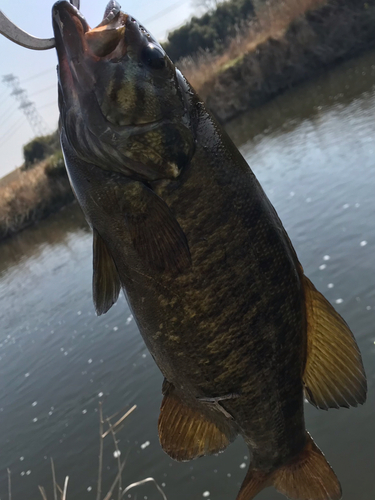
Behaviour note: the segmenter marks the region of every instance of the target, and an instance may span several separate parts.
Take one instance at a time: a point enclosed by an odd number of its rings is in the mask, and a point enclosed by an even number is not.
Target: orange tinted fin
[[[304,276],[304,284],[307,318],[307,358],[303,377],[306,398],[315,406],[322,409],[356,406],[364,403],[366,399],[367,385],[360,352],[353,335],[345,322],[324,297],[314,286],[309,279]]]
[[[250,466],[237,497],[236,500],[250,500],[254,498],[259,492],[268,487],[272,485],[272,474],[261,471],[262,470],[252,469]]]
[[[306,432],[307,443],[301,453],[292,461],[288,464],[276,470],[272,476],[272,482],[274,487],[289,498],[293,500],[339,500],[342,496],[341,486],[335,474],[321,451],[315,444],[310,435]]]
[[[246,475],[236,500],[251,500],[261,491],[265,488],[272,485],[281,493],[293,500],[339,500],[342,496],[340,484],[335,474],[320,450],[315,444],[309,434],[306,433],[307,442],[304,449],[298,456],[286,465],[279,468],[274,471],[269,473],[259,470],[250,468]]]
[[[98,316],[107,312],[117,300],[118,298],[121,286],[116,267],[112,257],[108,250],[104,241],[96,230],[94,228],[93,233],[93,299],[96,312]]]
[[[186,461],[206,455],[217,453],[225,449],[235,437],[236,433],[230,429],[230,426],[224,424],[219,426],[202,414],[195,408],[191,408],[180,399],[174,392],[173,387],[169,383],[169,389],[163,399],[161,407],[158,425],[160,443],[164,451],[172,458],[178,461]]]

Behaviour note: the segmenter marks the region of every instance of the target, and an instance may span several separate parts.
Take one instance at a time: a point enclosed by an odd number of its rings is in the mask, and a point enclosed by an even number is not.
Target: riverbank
[[[58,153],[42,161],[29,170],[18,169],[5,179],[0,181],[0,241],[20,231],[55,212],[74,200],[74,196],[72,192],[62,159]]]
[[[364,1],[360,0],[287,0],[283,2],[272,2],[258,13],[257,21],[249,27],[248,32],[234,40],[225,53],[216,57],[210,54],[202,55],[194,60],[190,58],[181,62],[179,67],[221,123],[225,123],[246,110],[259,106],[285,90],[330,68],[342,61],[364,52],[375,46],[375,0]]]
[[[232,42],[226,53],[216,56],[206,54],[194,60],[190,58],[180,62],[179,66],[220,122],[224,124],[246,110],[260,106],[285,90],[332,67],[336,64],[366,51],[375,46],[375,0],[305,0],[287,0],[280,2],[273,0],[265,4],[257,14],[257,20],[250,26],[248,31]],[[0,180],[0,241],[57,211],[74,199],[61,158],[54,156],[25,171],[18,169],[18,174],[9,176],[7,183]]]

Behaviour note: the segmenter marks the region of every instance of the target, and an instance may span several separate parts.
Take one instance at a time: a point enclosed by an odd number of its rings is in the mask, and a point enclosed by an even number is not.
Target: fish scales
[[[290,406],[291,392],[295,391],[298,402],[297,428],[303,429],[300,423],[303,403],[301,396],[301,376],[303,365],[299,350],[295,356],[289,345],[297,349],[296,338],[301,341],[300,331],[303,326],[302,301],[295,265],[284,241],[279,239],[274,242],[273,229],[269,227],[275,216],[267,204],[260,210],[262,192],[249,169],[240,169],[238,186],[224,196],[220,183],[213,184],[210,169],[217,170],[217,162],[210,165],[206,162],[206,170],[203,176],[198,146],[187,176],[173,189],[165,187],[158,193],[170,206],[191,244],[190,249],[194,265],[191,270],[176,277],[143,275],[130,267],[128,255],[123,269],[123,248],[108,236],[109,243],[115,245],[113,252],[125,289],[133,288],[129,300],[136,318],[144,317],[145,326],[140,324],[141,331],[158,364],[176,388],[184,387],[185,399],[193,398],[232,393],[241,393],[242,404],[236,401],[222,403],[236,420],[253,418],[256,412],[270,415],[270,423],[264,417],[259,419],[260,429],[255,425],[254,434],[264,437],[265,442],[270,442],[269,434],[275,434],[282,443],[288,445],[291,441],[285,437],[286,429],[279,429],[276,413],[285,411],[280,404],[276,387],[280,384],[280,391],[288,390],[289,396],[283,405]],[[271,240],[273,259],[266,272],[258,266],[257,251],[267,258]],[[179,200],[186,200],[184,189],[185,183],[192,199],[199,199],[198,203],[190,203],[190,207],[182,207],[183,215],[179,217]],[[298,358],[295,380],[283,376],[283,369],[289,367],[293,356]],[[236,164],[229,158],[223,157],[223,168],[237,178]],[[225,207],[224,226],[218,221],[212,228],[212,211],[220,213]],[[152,335],[162,322],[166,325],[162,332],[162,342],[153,342]],[[176,337],[183,357],[176,363]],[[194,196],[194,185],[206,193],[200,197]],[[295,436],[296,430],[289,420],[288,431]],[[273,282],[274,293],[270,293],[266,281]],[[246,210],[239,211],[237,206],[245,206]],[[281,344],[275,334],[283,336]],[[146,294],[146,301],[138,301]],[[275,252],[275,243],[281,248]],[[279,419],[285,428],[285,419]],[[219,413],[217,419],[226,418]],[[189,341],[194,332],[194,342]],[[287,457],[291,454],[289,450],[285,450]],[[243,195],[247,203],[240,201]],[[272,461],[275,450],[272,446]],[[237,410],[241,418],[236,418]]]
[[[80,13],[66,1],[56,3],[52,11],[59,64],[59,100],[61,119],[61,141],[71,185],[93,231],[93,298],[98,315],[106,312],[117,299],[121,285],[145,342],[165,378],[158,427],[161,446],[174,460],[188,460],[224,450],[239,433],[249,447],[252,461],[236,500],[250,500],[270,484],[290,498],[302,500],[340,500],[341,485],[323,455],[304,427],[304,396],[319,409],[362,404],[366,397],[366,381],[358,347],[347,325],[305,276],[291,243],[275,211],[247,163],[152,36],[134,18],[121,12],[117,2],[111,0],[105,11],[113,14],[92,30]]]

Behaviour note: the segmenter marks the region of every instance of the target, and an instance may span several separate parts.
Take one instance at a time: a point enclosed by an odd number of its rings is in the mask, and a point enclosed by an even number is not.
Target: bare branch
[[[43,499],[44,500],[48,500],[47,497],[45,490],[42,486],[38,486],[40,492]]]
[[[57,493],[56,480],[54,464],[52,456],[51,458],[51,464],[52,474],[53,484],[54,500],[57,500]]]
[[[109,421],[108,419],[107,421],[113,440],[115,448],[117,461],[118,463],[118,469],[120,473],[121,467],[121,453],[118,446],[118,442],[116,438],[116,435],[114,431],[113,427]],[[118,492],[118,500],[121,500],[122,486],[122,476],[123,475],[119,474],[118,485],[119,483]]]
[[[57,482],[56,485],[56,486],[61,496],[62,494],[63,496],[63,491],[59,485],[58,484]]]
[[[62,500],[66,500],[67,489],[69,478],[70,477],[66,476],[64,486],[63,494],[62,496]]]
[[[103,439],[104,441],[103,432],[103,419],[102,402],[99,402],[99,414],[100,424],[99,432],[100,440],[99,461],[98,479],[97,488],[97,493],[96,500],[100,500],[101,496],[102,485],[102,481],[103,459]]]
[[[8,496],[9,500],[11,500],[12,497],[11,492],[11,472],[9,468],[7,469],[8,481]]]
[[[134,411],[137,407],[137,405],[135,405],[129,410],[112,426],[114,430],[116,430],[115,428]],[[111,432],[110,427],[102,436],[103,439]],[[108,422],[111,419],[107,419]]]
[[[126,458],[123,463],[122,463],[119,471],[110,489],[107,494],[104,498],[103,500],[110,500],[112,496],[112,494],[121,476],[126,463]]]
[[[126,487],[123,492],[122,495],[123,496],[131,489],[144,484],[148,482],[153,482],[158,490],[161,494],[163,498],[163,500],[167,500],[167,498],[165,494],[154,478],[150,477],[145,479],[131,484]]]

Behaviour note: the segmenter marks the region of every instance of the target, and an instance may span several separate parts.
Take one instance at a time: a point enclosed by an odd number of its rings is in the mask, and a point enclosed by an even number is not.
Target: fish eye
[[[150,43],[147,46],[143,47],[141,54],[141,61],[148,66],[154,69],[161,69],[165,67],[165,57],[163,52],[157,47],[154,44]]]

